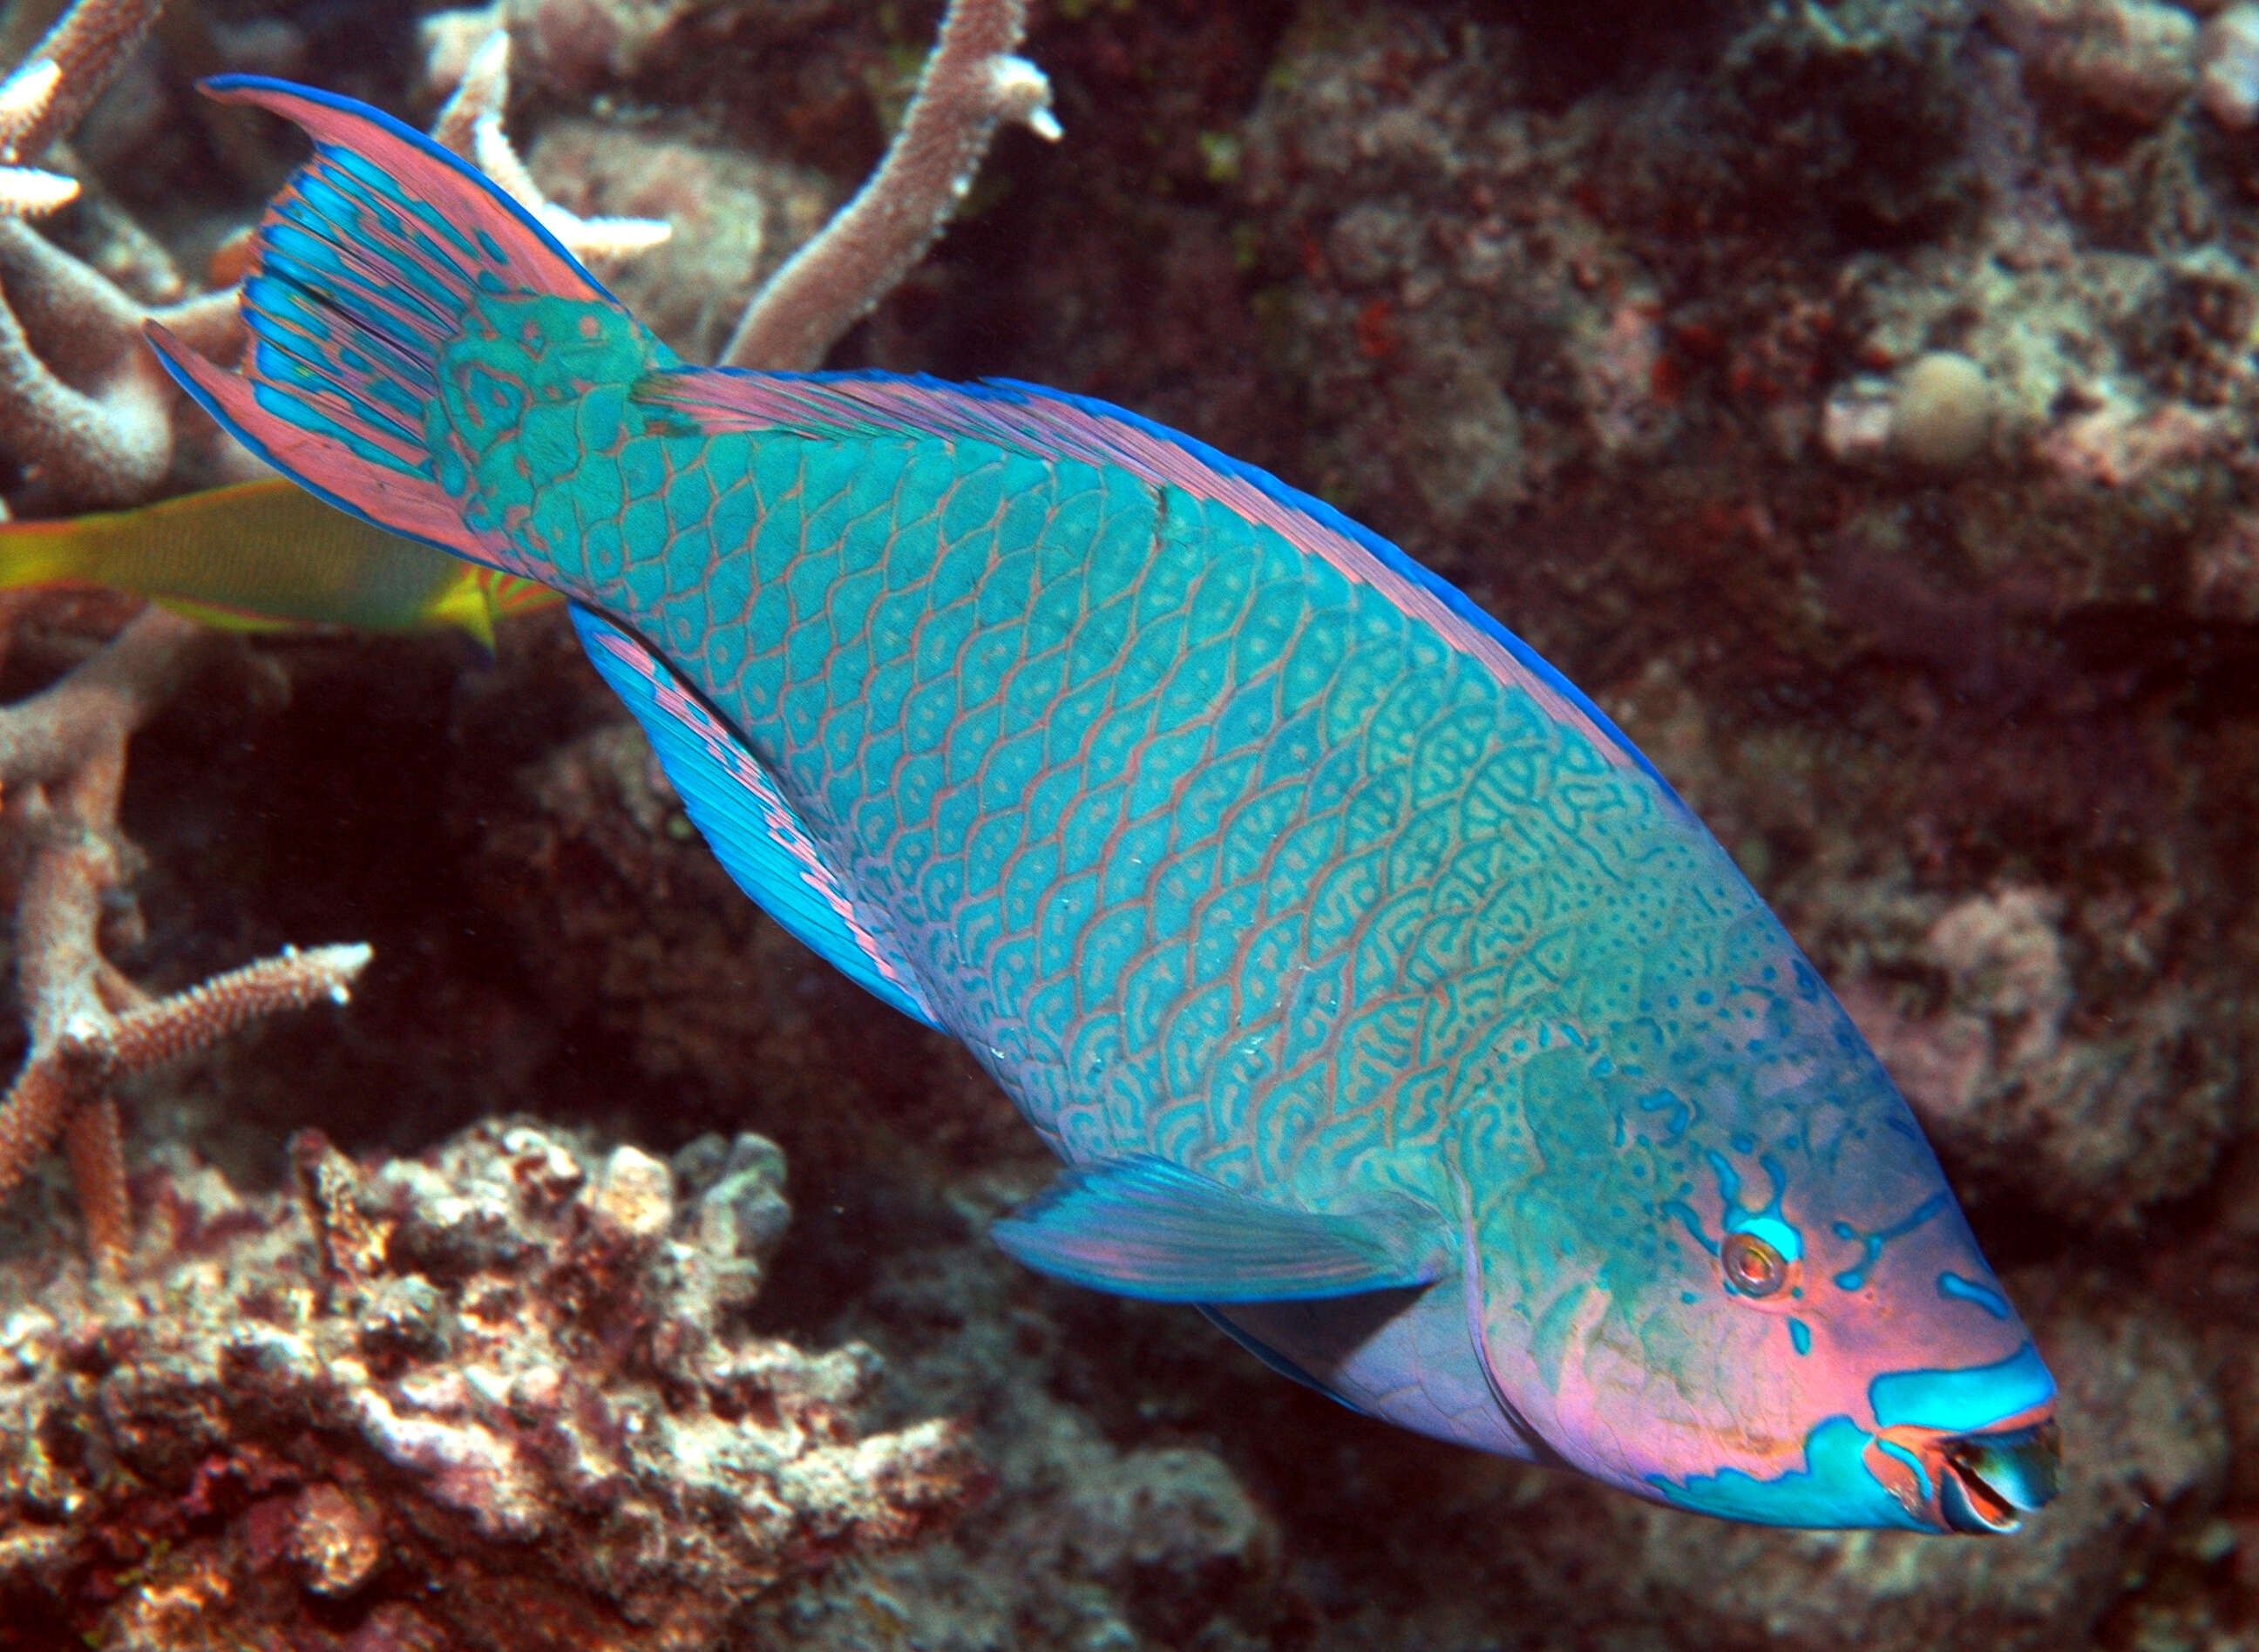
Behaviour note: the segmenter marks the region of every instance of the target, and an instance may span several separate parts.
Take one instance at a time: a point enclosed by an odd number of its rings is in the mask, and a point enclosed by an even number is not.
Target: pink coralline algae
[[[46,1290],[11,1278],[0,1352],[0,1633],[140,1648],[708,1648],[765,1591],[837,1556],[904,1542],[944,1521],[966,1497],[968,1467],[954,1427],[937,1421],[866,1435],[852,1421],[877,1358],[855,1344],[817,1356],[738,1328],[786,1221],[780,1154],[759,1137],[702,1138],[670,1164],[624,1145],[609,1152],[527,1123],[488,1123],[419,1158],[364,1170],[311,1132],[293,1142],[294,1192],[246,1197],[208,1169],[167,1172],[130,1282],[97,1292],[75,1270]]]

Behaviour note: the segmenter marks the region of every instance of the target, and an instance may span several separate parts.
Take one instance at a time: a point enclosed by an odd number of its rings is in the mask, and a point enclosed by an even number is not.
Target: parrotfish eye
[[[1727,1234],[1720,1249],[1721,1261],[1730,1286],[1742,1295],[1757,1298],[1771,1297],[1785,1288],[1789,1281],[1789,1264],[1778,1249],[1757,1235],[1743,1230]]]

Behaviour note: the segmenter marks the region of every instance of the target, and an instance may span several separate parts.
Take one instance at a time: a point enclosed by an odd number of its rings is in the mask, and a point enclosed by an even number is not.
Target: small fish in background
[[[1264,474],[1117,408],[1028,385],[688,368],[490,183],[407,128],[349,99],[240,77],[212,91],[296,121],[316,147],[265,215],[243,297],[253,343],[239,376],[151,333],[182,381],[237,434],[324,498],[482,565],[563,589],[590,659],[646,728],[692,818],[745,890],[886,1003],[964,1040],[1068,1165],[1057,1183],[994,1231],[1029,1266],[1096,1289],[1197,1306],[1273,1367],[1358,1409],[1442,1439],[1575,1469],[1657,1503],[1770,1525],[2003,1533],[2056,1492],[2056,1384],[1976,1243],[1913,1114],[1827,986],[1718,844],[1607,716],[1517,638],[1379,537]]]
[[[0,524],[0,590],[68,583],[102,586],[144,596],[189,618],[225,629],[253,630],[322,623],[388,632],[458,628],[492,652],[497,618],[554,604],[563,599],[542,585],[468,563],[325,504],[293,483],[278,478],[198,492],[129,510]]]

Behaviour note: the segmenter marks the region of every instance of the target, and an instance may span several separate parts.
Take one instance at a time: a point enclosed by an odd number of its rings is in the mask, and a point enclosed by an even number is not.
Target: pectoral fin
[[[1154,1300],[1215,1303],[1318,1299],[1423,1285],[1440,1277],[1449,1265],[1449,1235],[1439,1217],[1415,1200],[1400,1197],[1353,1214],[1314,1213],[1258,1199],[1158,1157],[1132,1156],[1068,1169],[1048,1190],[991,1229],[998,1245],[1026,1266],[1068,1281],[1114,1293]]]

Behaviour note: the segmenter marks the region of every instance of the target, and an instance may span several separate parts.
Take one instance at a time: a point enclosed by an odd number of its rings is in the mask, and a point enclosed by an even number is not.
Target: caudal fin
[[[203,83],[215,99],[266,109],[302,126],[314,141],[314,155],[290,175],[261,218],[242,289],[242,310],[252,338],[239,375],[215,367],[153,323],[150,340],[184,388],[238,438],[313,493],[379,525],[510,572],[539,575],[517,549],[465,525],[458,500],[437,481],[424,414],[438,399],[438,358],[482,301],[536,294],[616,303],[536,220],[467,163],[393,118],[353,100],[259,76],[223,76]]]

